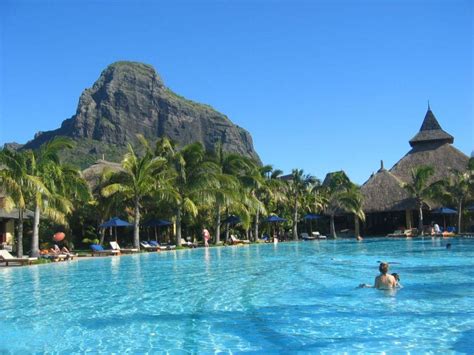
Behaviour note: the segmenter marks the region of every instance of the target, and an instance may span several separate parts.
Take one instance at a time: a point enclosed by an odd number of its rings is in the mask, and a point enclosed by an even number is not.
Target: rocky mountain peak
[[[135,62],[120,61],[110,65],[103,71],[92,87],[84,90],[80,97],[75,115],[64,121],[59,129],[38,134],[33,140],[27,143],[26,147],[34,148],[58,135],[70,136],[78,142],[78,148],[82,147],[86,158],[87,164],[82,159],[78,162],[82,167],[93,162],[105,154],[109,160],[119,160],[128,142],[134,143],[138,133],[153,141],[162,136],[167,136],[182,145],[198,141],[203,143],[207,149],[212,149],[217,142],[221,142],[224,150],[239,153],[260,160],[253,147],[252,138],[248,132],[232,123],[228,118],[211,107],[188,100],[176,94],[166,87],[160,77],[151,65]],[[67,158],[73,161],[78,159],[75,155]]]

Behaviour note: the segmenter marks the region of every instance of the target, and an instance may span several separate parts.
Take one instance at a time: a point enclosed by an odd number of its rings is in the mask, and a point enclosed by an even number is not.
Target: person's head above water
[[[381,262],[379,266],[379,269],[380,273],[384,275],[387,274],[389,268],[389,264],[384,262]]]
[[[398,273],[392,273],[392,275],[395,279],[398,283],[400,281],[400,277]]]

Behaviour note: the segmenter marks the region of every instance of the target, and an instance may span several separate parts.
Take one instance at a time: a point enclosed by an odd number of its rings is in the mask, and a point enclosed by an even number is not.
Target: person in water
[[[395,277],[388,273],[389,268],[389,264],[384,262],[381,262],[379,266],[380,275],[379,275],[375,278],[374,287],[374,288],[381,289],[391,289],[396,287],[397,283]]]
[[[400,277],[398,273],[392,273],[391,275],[395,278],[396,282],[396,286],[397,288],[401,288],[403,287],[400,283]]]

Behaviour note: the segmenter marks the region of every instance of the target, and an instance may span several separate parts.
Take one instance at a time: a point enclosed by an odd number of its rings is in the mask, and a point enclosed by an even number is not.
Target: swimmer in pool
[[[381,289],[392,289],[396,287],[397,282],[394,276],[388,274],[389,267],[389,263],[382,262],[379,266],[380,275],[379,275],[375,278],[374,287],[374,288]]]
[[[396,286],[397,288],[401,288],[403,287],[400,283],[400,277],[398,273],[392,273],[391,275],[395,278],[396,282]]]

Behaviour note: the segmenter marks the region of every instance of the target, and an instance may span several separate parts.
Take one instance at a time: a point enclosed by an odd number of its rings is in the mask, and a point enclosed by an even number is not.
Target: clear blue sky
[[[468,0],[384,1],[168,1],[75,1],[7,0],[0,3],[1,41],[0,144],[12,141],[24,143],[37,131],[54,129],[74,114],[81,91],[91,86],[108,64],[118,60],[132,60],[152,64],[170,88],[188,98],[211,105],[252,134],[255,146],[263,161],[287,172],[297,167],[322,179],[328,171],[344,169],[355,182],[362,183],[378,168],[381,158],[389,168],[409,150],[408,140],[419,130],[429,99],[433,110],[443,128],[455,137],[455,146],[469,155],[474,147],[473,109],[473,2]]]

